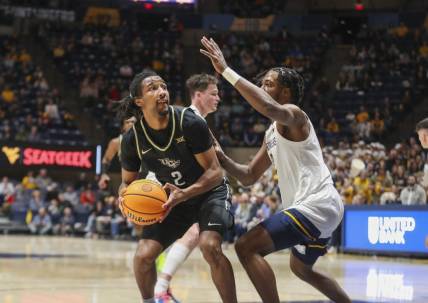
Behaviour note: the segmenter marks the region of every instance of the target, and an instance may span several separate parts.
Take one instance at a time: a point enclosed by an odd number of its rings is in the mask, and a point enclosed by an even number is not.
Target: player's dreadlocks
[[[257,84],[259,84],[265,75],[270,71],[274,71],[278,73],[278,80],[280,84],[290,89],[293,100],[293,104],[294,103],[298,105],[302,102],[304,94],[304,87],[305,85],[303,77],[295,70],[291,68],[283,67],[275,67],[268,70],[262,72],[258,74],[255,78]]]
[[[136,75],[133,79],[129,87],[129,95],[121,100],[119,101],[118,110],[117,114],[120,120],[122,121],[129,118],[133,116],[139,119],[142,117],[142,113],[139,107],[134,102],[135,98],[141,97],[142,93],[142,82],[145,78],[153,76],[159,76],[154,71],[148,70],[144,70],[144,71]]]

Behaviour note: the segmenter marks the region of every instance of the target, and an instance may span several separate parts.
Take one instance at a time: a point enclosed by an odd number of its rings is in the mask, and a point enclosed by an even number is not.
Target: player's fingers
[[[212,53],[215,53],[216,50],[215,49],[211,42],[205,37],[203,37],[201,41],[201,42],[207,50],[208,50]]]
[[[166,210],[165,214],[159,219],[159,222],[162,223],[168,215],[170,213],[171,209],[167,209],[169,210]]]
[[[212,60],[216,60],[215,54],[214,56],[212,53],[211,53],[205,50],[201,49],[200,48],[200,52],[211,59]]]
[[[168,194],[172,189],[172,185],[169,183],[165,183],[163,187],[163,188]]]
[[[210,38],[210,41],[213,46],[213,48],[217,50],[219,52],[221,52],[221,49],[220,48],[213,38]]]
[[[126,190],[127,187],[122,188],[119,192],[119,194],[121,197],[125,194]]]

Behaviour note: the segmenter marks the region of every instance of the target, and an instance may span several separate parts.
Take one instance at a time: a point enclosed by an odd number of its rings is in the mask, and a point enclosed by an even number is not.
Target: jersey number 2
[[[178,171],[173,171],[171,174],[171,175],[174,179],[174,184],[178,186],[182,186],[185,185],[185,182],[181,180],[182,178],[182,174]]]

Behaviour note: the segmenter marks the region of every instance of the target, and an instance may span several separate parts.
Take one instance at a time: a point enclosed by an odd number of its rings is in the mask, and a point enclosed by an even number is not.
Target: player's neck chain
[[[143,131],[146,138],[153,147],[160,151],[165,152],[170,146],[173,140],[175,133],[175,117],[174,108],[170,106],[171,110],[172,120],[172,129],[170,137],[168,144],[164,147],[161,147],[154,143],[154,141],[152,140],[147,132],[142,119],[140,121],[141,126]]]

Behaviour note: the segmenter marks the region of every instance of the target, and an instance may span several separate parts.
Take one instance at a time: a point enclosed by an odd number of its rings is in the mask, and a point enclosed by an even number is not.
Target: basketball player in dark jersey
[[[138,172],[142,166],[153,172],[169,193],[168,201],[164,205],[167,213],[158,223],[145,227],[134,258],[134,270],[137,283],[144,303],[154,303],[154,288],[156,281],[155,259],[160,253],[187,231],[192,224],[198,222],[200,229],[199,245],[205,259],[210,266],[212,278],[223,302],[237,302],[234,277],[231,264],[221,251],[222,234],[232,225],[233,218],[230,212],[230,194],[224,180],[222,170],[216,157],[210,132],[205,121],[191,110],[184,108],[169,106],[169,92],[163,79],[153,72],[144,72],[135,76],[130,86],[130,96],[123,100],[122,112],[126,117],[135,116],[137,120],[132,129],[123,135],[121,147],[122,155],[122,183],[119,190],[119,204],[123,201],[123,194],[127,186],[138,178]]]

